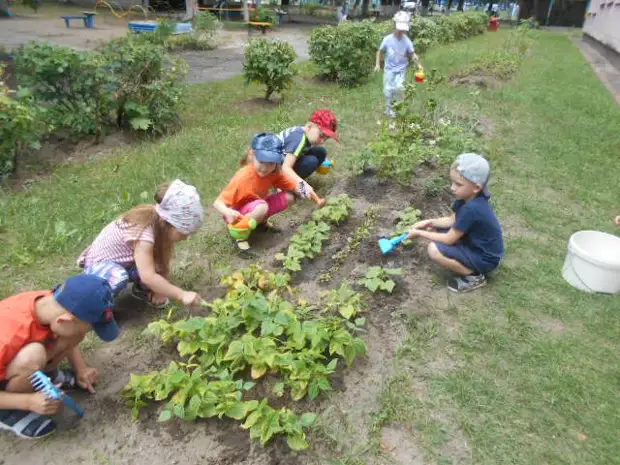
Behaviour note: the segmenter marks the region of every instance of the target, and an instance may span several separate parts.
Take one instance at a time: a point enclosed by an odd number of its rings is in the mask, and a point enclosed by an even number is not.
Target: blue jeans
[[[311,175],[325,160],[327,156],[327,150],[322,146],[314,146],[309,148],[306,152],[299,156],[293,168],[296,173],[303,179],[304,179]]]

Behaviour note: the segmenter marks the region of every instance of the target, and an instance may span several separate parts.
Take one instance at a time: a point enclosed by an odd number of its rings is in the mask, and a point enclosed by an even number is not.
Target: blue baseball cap
[[[255,153],[255,157],[259,162],[268,163],[276,163],[280,164],[283,162],[284,154],[284,148],[282,140],[277,135],[269,133],[262,133],[257,135],[253,138],[251,146]]]
[[[109,284],[105,279],[92,275],[81,274],[70,278],[54,289],[54,296],[58,304],[79,319],[92,325],[93,329],[99,338],[106,342],[110,342],[118,337],[120,333],[120,328],[114,319],[113,310],[113,299],[112,290]]]
[[[482,156],[475,153],[465,153],[457,156],[457,161],[458,165],[457,170],[462,177],[475,184],[480,184],[482,187],[482,192],[485,197],[490,197],[490,193],[488,188],[488,184],[490,176],[490,163]]]

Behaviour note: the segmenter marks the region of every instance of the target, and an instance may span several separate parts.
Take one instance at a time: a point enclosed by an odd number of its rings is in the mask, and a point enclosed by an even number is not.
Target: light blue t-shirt
[[[402,71],[406,70],[408,63],[407,55],[414,52],[414,47],[412,41],[405,35],[399,40],[393,33],[384,38],[378,50],[385,52],[385,71]]]

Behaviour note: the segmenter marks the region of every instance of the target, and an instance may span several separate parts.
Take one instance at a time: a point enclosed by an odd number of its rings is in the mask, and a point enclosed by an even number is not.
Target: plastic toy
[[[69,407],[80,417],[84,417],[84,410],[75,403],[71,397],[64,393],[52,383],[49,377],[45,375],[42,371],[37,371],[30,376],[30,380],[34,390],[44,393],[48,398],[52,399],[61,400]]]
[[[396,246],[397,246],[405,240],[406,240],[409,234],[405,233],[400,236],[391,239],[383,238],[378,241],[379,246],[382,254],[386,254],[392,252]]]
[[[319,174],[324,175],[329,174],[332,168],[335,167],[335,162],[332,161],[328,159],[327,159],[317,168],[316,172]]]

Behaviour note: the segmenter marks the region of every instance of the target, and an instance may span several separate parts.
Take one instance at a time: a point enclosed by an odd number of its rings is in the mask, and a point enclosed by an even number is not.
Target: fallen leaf
[[[588,439],[588,438],[584,433],[580,432],[578,434],[578,438],[580,441],[584,441]]]
[[[389,445],[384,442],[381,442],[380,447],[384,452],[391,452],[394,448],[389,446]]]

